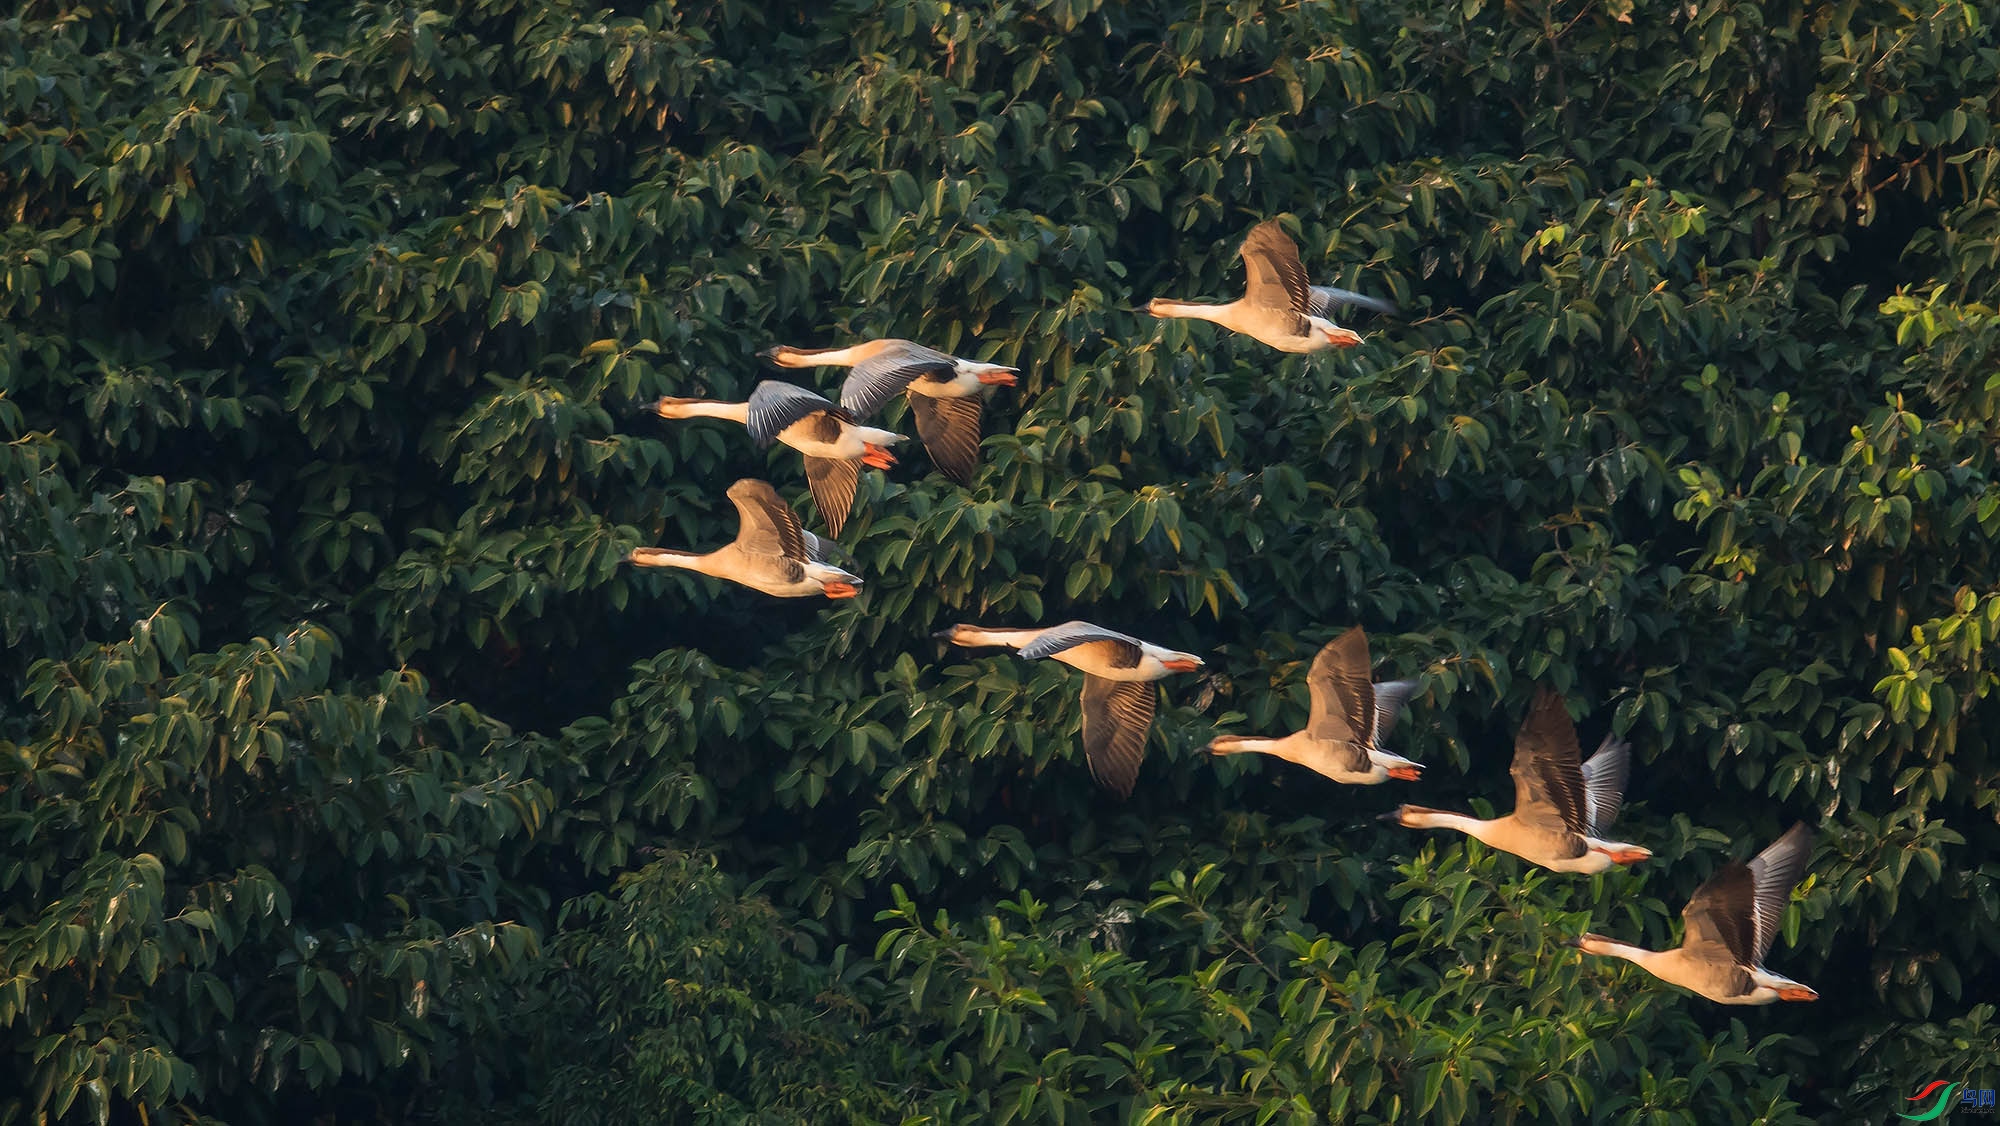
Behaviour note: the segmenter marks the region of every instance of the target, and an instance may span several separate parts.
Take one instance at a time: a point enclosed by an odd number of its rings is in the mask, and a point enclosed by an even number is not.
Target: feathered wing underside
[[[1129,797],[1135,783],[1155,710],[1157,689],[1151,681],[1115,681],[1087,675],[1082,694],[1082,738],[1089,767],[1096,782],[1122,797]]]
[[[861,464],[856,461],[805,456],[803,460],[810,490],[830,535],[838,537],[850,512],[858,484]]]
[[[1754,880],[1753,911],[1751,919],[1755,958],[1748,965],[1760,966],[1775,938],[1793,888],[1802,878],[1810,858],[1814,834],[1805,824],[1798,823],[1756,856],[1748,866]]]
[[[852,416],[827,399],[803,387],[777,380],[764,380],[757,385],[749,399],[747,428],[754,441],[761,446],[769,446],[787,428],[816,412],[825,412],[837,437],[839,421],[852,421]]]
[[[1321,648],[1309,669],[1310,711],[1307,732],[1313,739],[1358,745],[1364,754],[1373,725],[1375,700],[1369,680],[1370,665],[1365,631],[1357,626],[1343,632]]]
[[[1297,323],[1296,333],[1302,335],[1309,331],[1304,316],[1308,295],[1309,283],[1295,245],[1275,220],[1269,220],[1251,229],[1239,251],[1246,267],[1245,303],[1261,310],[1276,312],[1289,312]]]
[[[1751,967],[1759,963],[1753,921],[1756,880],[1750,868],[1738,861],[1726,865],[1696,891],[1683,910],[1685,929],[1682,945],[1690,954],[1711,962]]]
[[[801,529],[807,561],[823,564],[832,564],[832,551],[838,546],[810,532]]]
[[[1372,686],[1375,705],[1375,726],[1372,743],[1379,749],[1380,742],[1387,737],[1394,728],[1406,706],[1408,700],[1420,683],[1416,680],[1399,680],[1377,683]]]
[[[1076,646],[1091,643],[1110,643],[1121,658],[1114,662],[1120,667],[1132,667],[1138,664],[1140,652],[1138,640],[1130,636],[1084,621],[1072,621],[1046,629],[1032,641],[1019,650],[1021,657],[1029,659],[1046,658]],[[1129,653],[1129,660],[1122,658]]]
[[[1543,828],[1566,830],[1577,835],[1588,833],[1584,805],[1584,789],[1579,762],[1580,754],[1575,731],[1561,696],[1546,687],[1540,690],[1518,734],[1511,771],[1516,789],[1515,817]]]
[[[1629,744],[1608,734],[1596,752],[1581,767],[1586,803],[1586,818],[1591,836],[1603,837],[1617,816],[1628,783],[1630,764]]]
[[[917,430],[934,465],[948,478],[961,485],[970,485],[980,457],[982,402],[978,395],[950,398],[913,394],[909,398]]]
[[[1386,315],[1396,315],[1399,311],[1398,306],[1389,301],[1330,286],[1310,286],[1308,293],[1307,313],[1333,321],[1335,312],[1345,307],[1355,307]]]
[[[873,415],[897,395],[902,393],[914,379],[927,374],[952,374],[956,369],[951,357],[906,341],[899,341],[853,366],[841,389],[841,406],[858,417],[865,418]]]
[[[798,560],[807,558],[806,537],[796,515],[768,483],[760,480],[744,479],[733,484],[726,493],[739,513],[739,532],[733,544],[739,551]]]

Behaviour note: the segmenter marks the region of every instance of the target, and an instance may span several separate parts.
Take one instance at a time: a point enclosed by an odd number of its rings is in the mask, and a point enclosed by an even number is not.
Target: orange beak
[[[1190,658],[1176,658],[1163,661],[1163,665],[1166,669],[1177,672],[1184,672],[1193,671],[1201,667],[1202,661]]]
[[[842,599],[856,597],[859,592],[857,586],[841,581],[827,581],[822,584],[823,592],[828,599]]]
[[[1362,342],[1362,338],[1359,334],[1347,329],[1337,327],[1326,334],[1329,340],[1333,346],[1342,348],[1356,346]]]
[[[1616,849],[1601,850],[1617,864],[1627,866],[1650,859],[1652,855],[1649,849],[1638,848],[1622,848]]]
[[[979,383],[996,386],[1013,387],[1017,385],[1018,381],[1016,374],[1010,371],[990,371],[981,373],[977,376]]]
[[[1779,989],[1779,999],[1786,1001],[1816,1001],[1819,996],[1816,990],[1806,986],[1799,985]]]
[[[1421,767],[1411,766],[1395,766],[1388,769],[1388,776],[1392,779],[1403,781],[1418,781],[1421,777]]]
[[[865,465],[879,469],[887,469],[893,467],[896,463],[896,459],[890,451],[883,447],[870,444],[865,446],[865,450],[861,459]]]

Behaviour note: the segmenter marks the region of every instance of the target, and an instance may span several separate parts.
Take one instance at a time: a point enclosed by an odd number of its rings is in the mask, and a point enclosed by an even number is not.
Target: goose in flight
[[[1362,336],[1333,322],[1334,310],[1348,304],[1386,313],[1397,312],[1394,304],[1341,289],[1310,285],[1293,240],[1285,234],[1275,218],[1256,225],[1245,238],[1239,250],[1247,271],[1244,297],[1226,304],[1209,304],[1154,298],[1144,310],[1156,317],[1203,319],[1256,339],[1283,352],[1306,353],[1360,344]]]
[[[1605,839],[1620,805],[1629,771],[1629,745],[1608,735],[1590,761],[1579,764],[1580,750],[1575,730],[1561,696],[1546,687],[1540,690],[1517,736],[1511,771],[1516,789],[1515,809],[1509,815],[1488,821],[1457,813],[1407,805],[1383,817],[1409,827],[1454,829],[1541,866],[1560,872],[1595,873],[1649,859],[1652,852],[1640,846]]]
[[[759,354],[779,367],[848,366],[851,370],[841,390],[841,407],[860,419],[870,417],[897,395],[906,393],[917,430],[934,464],[946,477],[962,485],[969,484],[979,461],[983,386],[1016,386],[1019,369],[960,358],[901,339],[879,339],[843,348],[810,350],[778,345]]]
[[[1157,691],[1152,684],[1173,672],[1193,671],[1203,665],[1202,659],[1192,654],[1169,650],[1087,622],[1073,621],[1044,629],[1004,630],[958,624],[933,635],[961,647],[1002,646],[1016,649],[1024,659],[1052,658],[1086,673],[1082,695],[1082,737],[1089,769],[1098,783],[1124,799],[1133,789],[1155,710]]]
[[[662,397],[652,407],[654,413],[665,418],[717,417],[744,424],[760,449],[778,441],[803,453],[809,487],[830,535],[838,536],[851,508],[862,464],[886,470],[897,461],[888,447],[904,439],[901,434],[861,425],[851,413],[808,389],[780,381],[764,380],[757,384],[747,402],[734,403],[687,398]]]
[[[1369,651],[1365,631],[1357,625],[1328,642],[1318,653],[1308,673],[1310,708],[1306,729],[1281,738],[1259,738],[1231,735],[1216,736],[1207,749],[1216,755],[1250,752],[1270,754],[1304,766],[1338,783],[1364,785],[1380,784],[1391,778],[1412,782],[1420,778],[1421,764],[1381,749],[1380,743],[1394,725],[1417,681],[1411,680],[1371,683]]]
[[[726,491],[739,514],[739,533],[731,543],[706,555],[660,548],[636,548],[627,557],[627,561],[641,566],[679,568],[723,579],[781,598],[820,595],[833,599],[855,597],[863,579],[827,562],[827,543],[803,528],[797,517],[766,481],[743,478]]]
[[[1780,1001],[1815,1001],[1819,995],[1814,989],[1766,969],[1763,965],[1794,887],[1804,875],[1814,834],[1801,822],[1747,863],[1730,862],[1697,890],[1683,909],[1684,933],[1680,947],[1657,952],[1588,933],[1572,943],[1586,953],[1624,958],[1664,981],[1726,1005],[1764,1005]]]

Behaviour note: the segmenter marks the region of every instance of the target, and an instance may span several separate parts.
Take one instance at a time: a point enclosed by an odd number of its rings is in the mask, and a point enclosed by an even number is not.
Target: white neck
[[[1645,968],[1666,953],[1634,946],[1599,936],[1586,936],[1580,948],[1590,954],[1622,958]]]
[[[1440,828],[1456,830],[1484,842],[1492,822],[1453,812],[1425,809],[1407,812],[1402,820],[1406,826],[1418,828]]]
[[[1019,648],[1033,641],[1043,630],[1020,630],[990,629],[960,624],[954,628],[951,640],[960,646],[977,646],[986,645]]]
[[[1228,323],[1228,312],[1233,310],[1235,303],[1221,305],[1173,301],[1164,299],[1154,299],[1149,306],[1149,311],[1154,317],[1196,319],[1224,324]]]
[[[781,366],[798,368],[823,365],[838,366],[850,366],[868,357],[866,351],[872,351],[873,341],[866,345],[858,345],[841,348],[781,353],[773,359]]]
[[[675,414],[666,417],[706,417],[723,419],[747,425],[750,405],[746,402],[726,402],[703,400],[694,400],[674,405]]]
[[[1218,736],[1211,742],[1211,748],[1222,753],[1237,753],[1250,752],[1275,754],[1287,758],[1285,752],[1288,748],[1289,739],[1240,736]]]
[[[716,574],[711,555],[700,554],[661,548],[637,548],[630,554],[630,561],[638,565],[689,570],[704,574]]]

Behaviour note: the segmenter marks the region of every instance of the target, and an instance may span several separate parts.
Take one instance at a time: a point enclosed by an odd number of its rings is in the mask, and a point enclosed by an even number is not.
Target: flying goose
[[[1087,673],[1082,693],[1082,736],[1089,769],[1098,783],[1123,798],[1131,795],[1155,710],[1157,692],[1152,683],[1174,672],[1192,671],[1204,665],[1202,659],[1191,654],[1169,650],[1087,622],[1073,621],[1044,629],[999,630],[959,624],[933,634],[958,646],[1003,646],[1016,649],[1024,659],[1052,658]]]
[[[1244,239],[1239,252],[1246,266],[1246,286],[1243,298],[1222,305],[1154,298],[1144,310],[1156,317],[1203,319],[1252,337],[1283,352],[1304,353],[1359,344],[1363,337],[1331,320],[1336,307],[1354,305],[1385,313],[1395,313],[1394,304],[1340,289],[1310,285],[1294,243],[1275,219],[1258,224]]]
[[[1801,880],[1809,859],[1813,833],[1800,822],[1746,864],[1731,861],[1696,891],[1683,910],[1684,932],[1680,947],[1657,952],[1588,933],[1572,943],[1586,953],[1624,958],[1662,980],[1724,1005],[1765,1005],[1780,1001],[1811,1001],[1819,998],[1815,989],[1765,969],[1763,963],[1778,929],[1792,889]]]
[[[1306,767],[1336,782],[1361,785],[1379,784],[1391,778],[1413,782],[1420,777],[1421,764],[1380,749],[1380,741],[1392,729],[1417,681],[1405,680],[1371,684],[1369,651],[1365,631],[1357,625],[1322,646],[1308,673],[1310,707],[1307,728],[1278,739],[1229,735],[1217,736],[1207,749],[1217,755],[1251,752],[1271,754]]]
[[[832,599],[855,597],[863,579],[826,562],[827,543],[803,529],[797,517],[766,481],[747,479],[736,481],[726,492],[739,514],[739,531],[734,541],[706,555],[660,548],[638,548],[629,553],[626,561],[643,566],[678,568],[724,579],[779,597],[802,597],[821,594]]]
[[[1629,747],[1608,735],[1589,761],[1579,765],[1580,751],[1576,733],[1561,697],[1546,687],[1540,690],[1517,736],[1511,771],[1517,792],[1514,811],[1492,821],[1408,804],[1383,817],[1413,828],[1453,828],[1496,848],[1558,872],[1594,873],[1648,859],[1651,850],[1603,837],[1619,809],[1629,770]]]
[[[839,349],[801,349],[780,345],[763,351],[760,356],[782,367],[795,368],[824,365],[851,367],[841,391],[841,407],[860,419],[873,415],[898,394],[907,394],[918,432],[934,464],[945,476],[962,485],[969,484],[979,460],[983,385],[1016,386],[1018,369],[960,358],[903,339],[879,339]]]
[[[854,415],[808,389],[780,381],[766,380],[757,383],[747,402],[735,403],[687,398],[662,397],[653,405],[653,412],[664,418],[716,417],[744,424],[760,449],[777,440],[803,453],[809,487],[830,535],[838,536],[850,511],[862,464],[886,470],[897,460],[887,447],[903,440],[902,434],[860,425]]]

